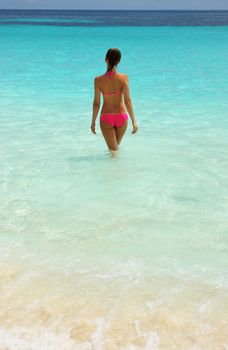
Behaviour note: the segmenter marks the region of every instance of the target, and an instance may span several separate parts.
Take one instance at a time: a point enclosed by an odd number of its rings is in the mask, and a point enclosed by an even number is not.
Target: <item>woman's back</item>
[[[118,72],[114,71],[107,71],[105,74],[98,77],[98,82],[100,90],[103,96],[103,106],[101,112],[101,114],[106,113],[126,113],[126,111],[124,103],[122,98],[123,94],[123,90],[126,79],[126,75]]]

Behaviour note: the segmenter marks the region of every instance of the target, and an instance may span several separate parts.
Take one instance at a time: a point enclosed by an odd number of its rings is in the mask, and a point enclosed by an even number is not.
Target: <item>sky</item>
[[[0,9],[92,9],[134,9],[140,9],[144,10],[148,9],[155,10],[173,10],[177,9],[188,10],[228,10],[228,0],[139,0],[109,0],[111,1],[103,0],[0,0]]]

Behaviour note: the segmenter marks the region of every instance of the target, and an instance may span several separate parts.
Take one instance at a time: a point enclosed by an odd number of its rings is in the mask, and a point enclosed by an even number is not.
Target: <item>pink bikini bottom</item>
[[[100,116],[100,121],[101,121],[110,125],[114,127],[119,127],[124,125],[128,118],[128,115],[125,113],[105,113]]]

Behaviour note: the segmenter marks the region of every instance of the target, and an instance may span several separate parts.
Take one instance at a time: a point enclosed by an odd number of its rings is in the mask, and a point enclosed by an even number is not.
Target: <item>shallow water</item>
[[[55,349],[61,345],[61,349],[102,349],[221,350],[228,348],[227,328],[228,287],[227,270],[228,230],[227,211],[228,180],[227,65],[228,51],[227,46],[228,28],[210,27],[117,28],[81,27],[39,27],[7,25],[0,27],[1,39],[0,82],[3,87],[0,97],[0,280],[1,284],[0,313],[0,348],[13,350],[42,349]],[[108,153],[97,122],[97,136],[90,133],[91,112],[93,95],[93,78],[105,72],[104,55],[108,47],[120,47],[123,56],[119,71],[128,73],[131,93],[139,128],[138,134],[132,135],[130,123],[118,155],[113,157]]]

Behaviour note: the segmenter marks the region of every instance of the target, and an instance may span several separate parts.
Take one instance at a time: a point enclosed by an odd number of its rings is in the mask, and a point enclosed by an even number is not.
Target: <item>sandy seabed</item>
[[[67,274],[58,271],[48,270],[32,270],[27,266],[14,266],[8,263],[2,263],[0,267],[1,289],[0,312],[0,350],[7,350],[72,350],[77,349],[82,350],[114,350],[121,349],[128,350],[151,349],[162,350],[228,350],[228,319],[226,311],[228,306],[228,294],[226,289],[221,286],[203,282],[198,279],[189,279],[183,276],[146,276],[138,274],[129,276],[107,275],[100,273],[91,275],[88,271]]]

